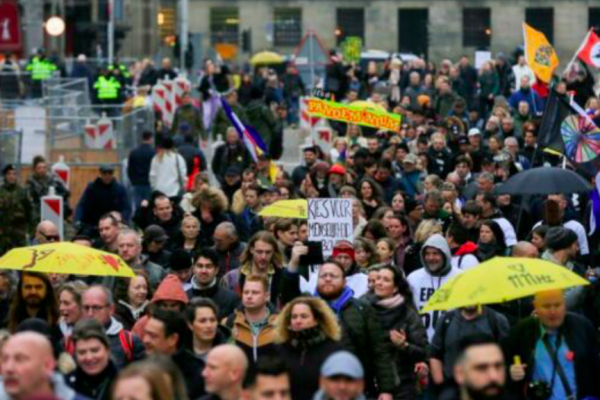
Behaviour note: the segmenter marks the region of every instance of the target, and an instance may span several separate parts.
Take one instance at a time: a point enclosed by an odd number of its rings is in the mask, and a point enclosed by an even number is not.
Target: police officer
[[[2,171],[4,182],[0,189],[0,255],[4,254],[12,248],[26,246],[27,234],[31,221],[31,203],[25,190],[18,185],[17,180],[17,173],[14,165],[8,164]]]
[[[42,82],[52,77],[57,68],[55,64],[46,58],[43,50],[39,50],[35,56],[31,60],[26,67],[26,70],[31,73],[32,93],[33,97],[37,98],[42,96]]]
[[[94,84],[94,88],[96,91],[96,97],[99,103],[106,106],[106,111],[109,116],[113,116],[118,113],[116,108],[110,106],[118,105],[121,101],[121,91],[122,85],[108,69],[105,69],[99,76]]]

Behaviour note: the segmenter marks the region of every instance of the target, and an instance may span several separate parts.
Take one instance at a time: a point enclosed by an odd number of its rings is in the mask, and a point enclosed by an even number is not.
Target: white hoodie
[[[420,256],[422,263],[425,267],[412,272],[407,278],[413,297],[414,303],[418,310],[422,308],[433,294],[438,289],[448,280],[462,272],[460,269],[451,266],[451,253],[449,247],[445,238],[439,234],[435,234],[428,239],[422,247]],[[423,255],[426,247],[431,247],[437,249],[442,252],[445,258],[445,265],[442,269],[442,275],[431,273],[426,265]],[[430,343],[434,334],[437,321],[443,315],[443,311],[432,311],[421,315],[422,321],[427,333]]]
[[[185,159],[180,155],[174,152],[169,151],[164,153],[161,158],[157,154],[152,160],[149,178],[152,189],[160,191],[170,198],[178,195],[180,191],[184,188],[187,181],[187,168]]]

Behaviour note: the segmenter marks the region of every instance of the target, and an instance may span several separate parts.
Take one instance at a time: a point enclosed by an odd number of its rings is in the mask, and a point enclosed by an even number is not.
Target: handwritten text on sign
[[[308,216],[309,240],[323,243],[323,253],[325,257],[330,256],[336,243],[343,240],[353,242],[353,232],[352,201],[349,199],[308,199]]]

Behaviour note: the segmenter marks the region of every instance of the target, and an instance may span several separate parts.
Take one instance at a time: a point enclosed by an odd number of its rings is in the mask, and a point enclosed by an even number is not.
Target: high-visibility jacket
[[[124,64],[120,64],[116,65],[114,64],[112,64],[108,66],[108,70],[111,71],[112,71],[116,68],[120,71],[121,75],[125,78],[130,78],[131,76],[131,74],[128,69]]]
[[[94,85],[94,87],[97,91],[97,95],[98,99],[103,100],[114,100],[118,98],[121,85],[112,75],[108,80],[105,76],[100,76]]]
[[[27,71],[31,71],[32,76],[32,80],[36,81],[40,81],[45,80],[51,77],[57,68],[55,64],[49,61],[44,59],[40,59],[40,57],[36,56],[31,61],[26,68]]]

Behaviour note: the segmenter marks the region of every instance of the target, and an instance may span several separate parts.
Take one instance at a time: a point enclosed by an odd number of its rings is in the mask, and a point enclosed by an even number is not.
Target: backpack
[[[119,340],[125,356],[126,360],[129,362],[133,361],[133,334],[129,331],[123,329],[118,333]]]

